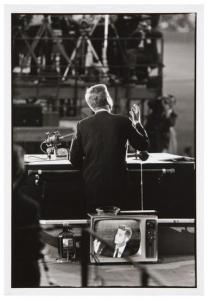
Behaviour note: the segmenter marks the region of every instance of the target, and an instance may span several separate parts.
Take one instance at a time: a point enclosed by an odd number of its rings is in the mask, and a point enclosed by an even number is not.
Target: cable
[[[141,165],[140,174],[140,185],[141,191],[140,189],[141,197],[141,210],[144,210],[144,206],[143,195],[143,166],[142,168],[143,164],[141,161],[140,167]]]
[[[47,154],[47,153],[44,149],[43,151],[42,145],[46,143],[44,140],[40,145],[40,149],[43,153]]]

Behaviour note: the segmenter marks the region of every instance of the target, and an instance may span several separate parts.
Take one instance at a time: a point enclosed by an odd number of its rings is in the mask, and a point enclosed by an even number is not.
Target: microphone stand
[[[48,132],[45,134],[47,135],[45,140],[40,144],[40,148],[43,153],[47,154],[48,159],[50,160],[51,158],[51,154],[53,154],[54,152],[55,157],[61,157],[66,155],[58,155],[57,151],[58,147],[58,145],[60,145],[62,140],[68,137],[73,136],[74,136],[74,133],[71,133],[61,136],[60,132],[58,130],[52,133]],[[46,146],[46,150],[43,149],[43,144],[47,145]]]
[[[138,154],[136,149],[136,156],[135,154],[136,159],[136,161],[139,157],[141,161],[140,166],[140,196],[141,210],[144,210],[144,194],[143,177],[143,161],[147,160],[149,156],[147,152],[146,151],[142,151]]]
[[[141,210],[144,210],[144,203],[143,199],[144,201],[143,197],[143,193],[144,195],[143,190],[143,164],[141,161],[140,174],[140,189],[141,203]]]

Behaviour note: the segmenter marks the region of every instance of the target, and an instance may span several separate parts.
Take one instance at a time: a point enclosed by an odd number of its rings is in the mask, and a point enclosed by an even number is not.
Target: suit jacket
[[[133,243],[129,242],[130,243],[127,243],[122,253],[121,258],[130,256],[136,254],[138,251],[140,246],[140,242],[138,242],[138,244]],[[96,254],[98,256],[100,256],[113,257],[115,248],[115,246],[113,246],[113,249],[111,249],[105,245],[101,244]]]
[[[41,250],[44,245],[41,236],[41,229],[39,223],[39,207],[37,203],[22,192],[17,188],[13,191],[12,200],[12,287],[35,287],[39,286],[40,280],[40,273],[39,269],[38,260],[42,257]]]
[[[127,182],[126,165],[126,152],[127,140],[136,150],[146,150],[148,147],[148,137],[143,127],[138,123],[135,128],[127,117],[110,113],[106,111],[100,111],[94,115],[78,122],[76,135],[72,143],[70,151],[70,159],[73,166],[82,170],[85,187],[86,202],[87,206],[86,209],[89,211],[99,206],[114,205],[122,207],[122,204],[125,199]]]

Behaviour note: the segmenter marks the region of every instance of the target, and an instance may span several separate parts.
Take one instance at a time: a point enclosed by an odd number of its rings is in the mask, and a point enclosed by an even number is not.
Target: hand
[[[141,122],[141,118],[140,109],[138,105],[136,104],[134,104],[129,112],[130,116],[131,114],[131,119],[134,124],[139,123]]]

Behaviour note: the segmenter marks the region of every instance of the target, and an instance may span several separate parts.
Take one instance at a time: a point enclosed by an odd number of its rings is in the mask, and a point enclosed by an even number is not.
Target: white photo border
[[[4,30],[5,34],[4,47],[5,55],[4,62],[4,76],[3,80],[4,88],[4,162],[4,254],[4,260],[5,294],[10,295],[74,295],[89,295],[91,294],[99,296],[101,293],[107,295],[111,294],[116,295],[162,295],[202,295],[204,286],[203,276],[204,272],[204,263],[203,259],[204,255],[203,249],[204,231],[204,209],[203,196],[204,153],[204,119],[203,121],[204,112],[203,108],[204,104],[204,76],[204,22],[203,5],[191,5],[187,4],[175,5],[158,4],[154,5],[124,5],[120,6],[117,4],[109,6],[105,5],[100,6],[98,5],[40,5],[28,5],[5,5],[4,18]],[[196,142],[197,182],[197,190],[196,194],[197,198],[197,230],[196,234],[197,240],[197,288],[161,288],[121,289],[117,288],[111,289],[82,289],[60,288],[46,289],[42,288],[38,289],[11,289],[10,285],[11,265],[11,238],[9,234],[11,231],[11,143],[12,139],[11,132],[11,37],[11,13],[65,13],[73,13],[148,13],[152,12],[157,13],[197,13],[196,42],[196,101]]]

